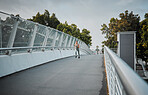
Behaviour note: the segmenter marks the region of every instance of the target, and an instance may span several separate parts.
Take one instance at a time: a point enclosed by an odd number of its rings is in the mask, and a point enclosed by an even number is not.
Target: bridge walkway
[[[101,94],[102,95],[106,95],[106,92],[102,92],[101,90],[107,88],[102,88],[102,82],[104,78],[102,77],[106,76],[104,74],[103,55],[90,55],[86,56],[83,56],[79,59],[72,57],[67,58],[51,62],[38,66],[7,76],[0,79],[0,95],[99,95],[101,91]]]

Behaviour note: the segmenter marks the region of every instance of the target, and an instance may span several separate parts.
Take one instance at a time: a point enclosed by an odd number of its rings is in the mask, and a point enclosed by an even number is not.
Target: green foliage
[[[110,48],[116,48],[117,46],[117,42],[116,44],[117,38],[117,32],[135,31],[137,31],[136,34],[136,41],[137,45],[136,43],[137,50],[136,55],[137,53],[137,58],[140,58],[146,62],[148,62],[148,13],[145,14],[145,18],[144,20],[140,22],[140,17],[138,15],[134,15],[133,12],[128,13],[128,10],[126,10],[125,13],[120,13],[119,17],[121,18],[119,19],[111,18],[109,23],[108,26],[105,24],[101,25],[102,27],[101,32],[102,30],[102,34],[104,34],[106,39],[108,40],[102,42],[103,46],[105,45],[109,47]]]
[[[90,31],[86,29],[83,29],[81,34],[80,39],[86,43],[87,45],[91,45],[92,43],[91,42],[92,40],[90,35]]]
[[[145,16],[146,19],[148,19],[148,13],[146,13]]]
[[[56,29],[58,24],[60,24],[60,22],[56,17],[54,13],[53,13],[51,17],[50,14],[48,11],[49,10],[45,10],[44,14],[41,14],[38,12],[35,17],[34,15],[32,19],[27,19],[35,22],[36,22],[43,25],[49,26]]]
[[[137,34],[137,56],[138,58],[142,58],[142,60],[145,60],[143,61],[148,62],[148,17],[146,17],[147,12],[145,15],[145,19],[144,20],[140,22],[140,28],[138,33]]]
[[[68,25],[67,20],[63,25],[56,17],[54,12],[50,17],[50,12],[49,14],[48,10],[45,10],[44,14],[41,14],[38,12],[35,17],[34,15],[32,19],[27,19],[35,22],[36,22],[40,24],[48,26],[63,32],[73,36],[83,41],[88,45],[89,45],[93,44],[91,43],[92,39],[91,39],[92,37],[90,35],[90,31],[86,29],[83,29],[81,34],[79,27],[78,29],[77,25],[74,24]]]
[[[108,26],[105,24],[101,25],[102,27],[101,32],[102,30],[102,34],[104,34],[106,39],[107,39],[106,41],[102,42],[103,44],[111,48],[116,48],[117,46],[117,42],[116,44],[117,38],[117,32],[133,31],[138,31],[139,27],[139,23],[140,17],[138,15],[134,15],[132,11],[129,13],[128,14],[128,10],[126,10],[125,13],[120,13],[119,16],[120,19],[115,18],[111,18],[110,20],[110,24],[109,22]]]
[[[91,41],[90,31],[86,29],[83,29],[82,32],[83,33],[81,33],[79,28],[74,24],[68,25],[68,24],[66,21],[64,24],[60,23],[57,27],[57,28],[59,31],[63,31],[63,32],[73,36],[83,41],[88,45],[89,45],[93,44],[91,43],[92,39]]]

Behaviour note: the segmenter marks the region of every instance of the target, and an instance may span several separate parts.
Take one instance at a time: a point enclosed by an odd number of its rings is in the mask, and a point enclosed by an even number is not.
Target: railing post
[[[66,47],[68,38],[69,35],[66,35],[66,38],[64,44],[64,49]]]
[[[53,49],[56,43],[57,31],[56,30],[53,40],[52,45]]]
[[[35,38],[36,36],[38,25],[39,24],[35,24],[34,29],[30,42],[28,46],[31,47],[33,47]],[[32,52],[32,49],[28,49],[28,52]]]
[[[34,41],[36,36],[37,30],[38,25],[36,23],[34,29],[31,40],[29,44],[30,48],[31,47],[34,45]]]
[[[61,47],[62,46],[63,38],[64,33],[62,32],[59,43],[58,47]]]
[[[49,34],[48,26],[47,28],[46,26],[46,34],[44,39],[43,44],[42,46],[46,46]]]
[[[73,36],[73,40],[71,46],[72,47],[74,47],[75,38]]]
[[[14,18],[15,20],[15,21],[13,25],[13,30],[12,28],[11,32],[8,42],[7,47],[9,48],[13,47],[14,42],[16,34],[19,21],[19,17]],[[11,55],[11,50],[7,51],[7,54],[10,55]]]
[[[78,44],[80,45],[80,40],[78,40]]]
[[[70,47],[71,42],[72,38],[72,36],[71,36],[68,44],[67,47]]]
[[[0,48],[2,48],[2,28],[1,17],[0,18]]]
[[[42,46],[46,46],[49,34],[49,31],[47,26],[46,29],[46,33]],[[42,51],[46,50],[44,49],[46,48],[42,48]]]
[[[12,28],[11,32],[8,43],[7,47],[9,48],[13,47],[14,42],[16,34],[19,21],[19,18],[15,18],[15,22],[13,26],[13,30]]]

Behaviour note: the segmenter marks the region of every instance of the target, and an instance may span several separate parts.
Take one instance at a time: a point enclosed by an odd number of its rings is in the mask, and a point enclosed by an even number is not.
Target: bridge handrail
[[[62,48],[64,49],[65,48],[75,48],[73,47],[61,47],[53,46],[55,47],[49,46],[35,46],[33,47],[18,47],[6,48],[0,48],[0,51],[7,50],[12,50],[25,49],[30,49],[43,48],[60,48],[58,49]]]
[[[114,69],[115,67],[115,70],[114,74],[116,71],[118,78],[119,76],[119,80],[120,80],[123,87],[122,91],[123,91],[121,95],[147,95],[148,93],[148,84],[136,73],[129,67],[125,61],[124,61],[112,51],[107,47],[105,46],[104,50],[105,52],[105,62],[106,68],[110,68],[108,67],[107,66],[108,62],[113,65]],[[109,71],[105,71],[109,73],[111,72]],[[107,78],[108,81],[109,77],[109,75]],[[117,84],[113,85],[116,86],[116,85]],[[109,82],[108,84],[110,85]],[[111,61],[108,61],[109,60]]]
[[[0,55],[11,55],[16,53],[28,53],[26,52],[30,53],[35,51],[33,50],[37,51],[41,51],[45,52],[43,51],[56,50],[74,50],[74,47],[61,47],[53,46],[55,47],[51,46],[35,46],[33,47],[19,47],[5,48],[0,48]],[[18,52],[20,50],[24,50],[20,52]],[[17,52],[13,52],[16,50]]]
[[[6,50],[16,50],[23,49],[46,48],[54,48],[58,49],[65,48],[74,47],[75,41],[78,41],[79,45],[80,43],[80,48],[84,49],[91,54],[92,54],[92,52],[85,43],[77,38],[65,33],[47,26],[43,25],[40,24],[35,22],[24,19],[18,16],[14,16],[13,14],[10,14],[0,11],[0,14],[7,16],[6,20],[2,20],[0,16],[0,52]],[[41,39],[41,41],[39,42],[37,42],[38,40],[36,39]],[[2,39],[4,38],[3,35],[7,37],[8,38]],[[9,29],[5,29],[6,25],[8,28]],[[15,41],[16,36],[18,37]],[[27,38],[25,38],[26,35]],[[19,37],[17,36],[20,35]],[[49,39],[49,43],[48,41]],[[35,43],[36,41],[37,43]],[[19,35],[16,35],[17,34]],[[24,39],[23,37],[24,36]]]

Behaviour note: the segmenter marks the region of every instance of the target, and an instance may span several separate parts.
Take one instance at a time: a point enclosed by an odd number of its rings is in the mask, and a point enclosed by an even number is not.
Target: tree
[[[139,23],[140,17],[136,14],[135,16],[132,11],[129,13],[128,14],[128,10],[126,10],[125,13],[120,13],[119,16],[120,19],[115,18],[111,18],[110,20],[110,24],[109,22],[108,26],[105,24],[101,25],[102,27],[101,32],[102,30],[102,34],[105,34],[105,37],[107,40],[103,42],[102,43],[111,48],[116,48],[117,46],[117,42],[116,44],[117,38],[117,32],[133,31],[138,31],[139,29]]]
[[[140,22],[140,28],[138,33],[137,34],[137,57],[142,59],[143,60],[147,63],[148,63],[148,13],[145,14],[145,19],[144,20]]]
[[[57,25],[57,29],[60,31],[61,31],[70,35],[72,35],[72,29],[71,25],[68,25],[67,20],[64,24],[60,23],[61,24]]]
[[[63,31],[64,29],[64,24],[60,23],[59,26],[58,24],[56,29],[60,31]]]
[[[125,13],[120,13],[119,17],[121,18],[119,19],[111,18],[109,23],[108,26],[105,24],[101,25],[102,27],[101,32],[102,30],[102,34],[104,34],[106,39],[108,40],[102,42],[104,47],[104,45],[105,45],[109,47],[110,48],[116,48],[117,46],[116,39],[117,41],[117,32],[133,31],[137,31],[136,34],[136,44],[137,42],[136,46],[137,50],[136,55],[137,53],[137,58],[141,58],[143,60],[147,63],[148,63],[148,13],[145,14],[145,18],[144,20],[140,22],[140,17],[136,14],[135,16],[132,11],[129,14],[127,10],[126,9]]]
[[[86,44],[90,46],[92,43],[91,44],[92,38],[91,40],[92,37],[90,35],[90,31],[86,29],[83,29],[81,34],[80,39],[86,43]]]
[[[66,21],[64,24],[60,23],[57,27],[58,30],[63,31],[63,32],[73,36],[83,41],[88,45],[90,46],[92,43],[91,44],[92,38],[91,40],[92,37],[90,35],[90,31],[86,29],[83,29],[81,33],[80,30],[77,26],[78,25],[73,24],[69,25],[68,24]]]
[[[51,17],[50,16],[50,21],[49,26],[55,29],[56,29],[58,24],[60,24],[60,22],[56,17],[54,13],[53,13]]]
[[[32,19],[27,19],[35,22],[36,22],[40,24],[52,27],[52,28],[56,29],[58,24],[60,24],[60,22],[56,17],[54,13],[53,13],[51,17],[50,14],[48,11],[49,10],[45,10],[44,14],[41,14],[38,12],[35,17],[34,15]]]
[[[148,19],[148,13],[146,13],[145,16],[146,19]]]
[[[45,15],[41,14],[38,12],[35,17],[34,15],[32,20],[31,18],[32,21],[37,22],[40,24],[45,25],[44,16]],[[30,19],[29,18],[29,20],[30,20]]]
[[[50,17],[50,12],[49,14],[48,10],[45,10],[44,14],[41,14],[38,12],[35,17],[34,15],[32,19],[27,19],[35,22],[36,22],[40,24],[48,26],[63,32],[73,36],[83,41],[88,45],[89,45],[93,44],[91,43],[92,39],[91,41],[90,31],[86,30],[88,29],[83,29],[81,34],[79,27],[78,29],[77,25],[73,24],[69,25],[68,24],[66,20],[65,23],[60,23],[60,22],[55,15],[55,13],[53,13]]]

